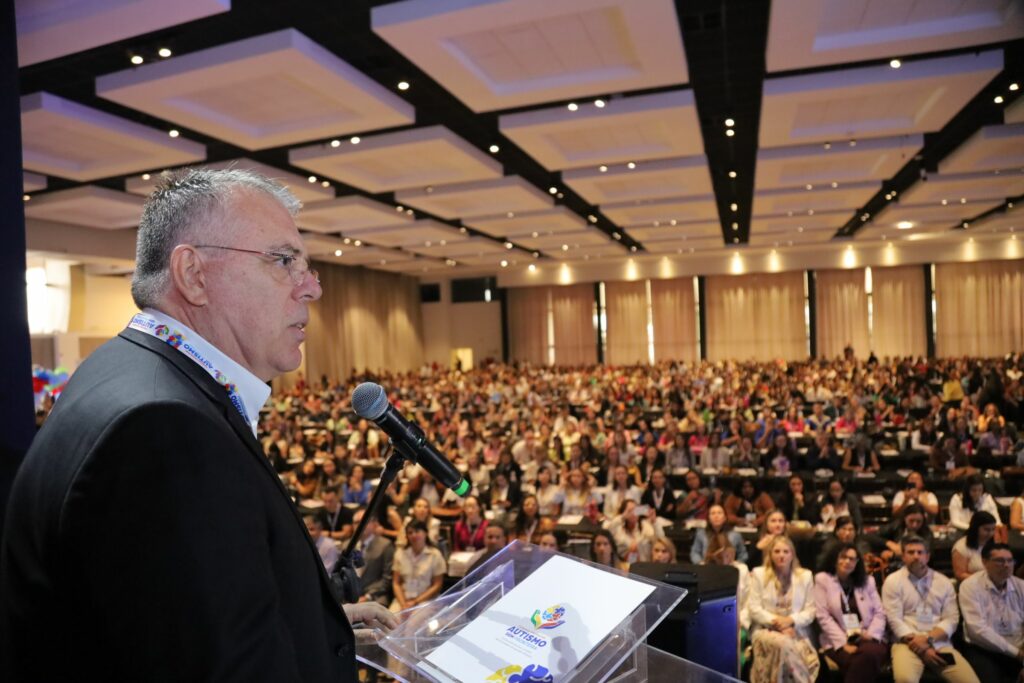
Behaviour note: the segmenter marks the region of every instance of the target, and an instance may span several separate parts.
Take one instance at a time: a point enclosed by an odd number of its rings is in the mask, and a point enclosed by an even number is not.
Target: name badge
[[[853,613],[843,613],[843,620],[844,626],[848,634],[860,631],[861,627],[860,619],[858,615]]]
[[[936,620],[936,616],[929,610],[922,610],[917,613],[916,618],[920,625],[925,626],[932,626]]]
[[[945,462],[945,466],[946,470],[950,471],[954,469],[955,469],[955,461],[953,460],[948,460]]]

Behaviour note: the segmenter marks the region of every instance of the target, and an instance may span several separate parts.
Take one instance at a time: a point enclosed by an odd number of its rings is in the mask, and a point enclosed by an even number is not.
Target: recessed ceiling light
[[[179,137],[180,133],[177,129],[172,129],[168,131],[168,134],[171,138],[175,138]]]
[[[637,251],[637,247],[634,245],[630,247],[630,251],[632,252],[636,252]]]
[[[398,89],[402,91],[408,90],[410,86],[410,84],[406,81],[400,81],[397,85]]]
[[[553,186],[549,188],[549,193],[553,195],[558,193],[558,188]]]
[[[947,206],[948,204],[948,200],[946,199],[942,199],[941,201],[941,205],[943,206]]]
[[[737,222],[733,222],[731,225],[732,229],[734,230],[738,230],[739,228],[739,223]]]
[[[999,104],[1003,103],[1004,99],[1001,95],[997,95],[994,99],[994,103]]]
[[[849,146],[851,147],[855,147],[857,143],[855,139],[851,139],[849,142]]]
[[[614,232],[613,235],[614,239],[619,240],[621,240],[622,235],[619,233],[618,232]]]
[[[511,211],[509,211],[508,213],[507,211],[506,217],[510,219],[515,217],[515,213]]]
[[[564,251],[568,251],[569,247],[568,244],[562,244],[561,246],[561,250]]]
[[[349,245],[347,244],[351,244],[351,239],[346,237],[346,238],[343,239],[344,244]]]
[[[806,184],[805,187],[805,189],[809,191],[814,189],[812,184]]]
[[[162,58],[168,58],[172,56],[172,52],[170,48],[163,47],[158,50],[158,55]]]
[[[728,174],[729,177],[734,179],[735,178],[737,177],[737,172],[735,171],[729,171]]]
[[[23,194],[23,201],[25,201],[26,202],[31,200],[31,196],[28,194]]]
[[[829,142],[825,142],[823,146],[825,150],[830,150],[831,148],[831,143]]]
[[[797,232],[801,234],[804,230],[804,226],[798,226],[797,228]]]
[[[834,189],[838,188],[838,182],[832,182],[830,186]]]
[[[899,221],[896,227],[901,230],[905,230],[913,228],[914,224],[909,221]]]
[[[530,263],[528,267],[528,271],[532,273],[537,271],[535,264]]]
[[[493,153],[497,153],[500,151],[500,147],[496,144],[492,144],[491,146],[490,144],[489,150],[493,155]]]
[[[510,242],[506,242],[505,241],[504,246],[507,250],[509,250],[513,249],[514,245]]]
[[[735,135],[735,130],[730,128],[725,131],[726,136],[731,137]]]
[[[343,255],[343,251],[341,249],[337,249],[334,253],[335,257],[340,257]]]
[[[603,173],[606,172],[607,172],[608,168],[606,165],[601,165],[598,170]]]
[[[738,211],[738,205],[735,203],[731,203],[730,206],[731,211],[735,212]]]
[[[594,105],[598,108],[602,108],[605,106],[605,102],[602,99],[598,99],[594,101]]]
[[[730,118],[726,118],[728,119],[725,119],[725,126],[728,127],[732,127],[736,124],[735,123],[734,119]]]
[[[627,168],[631,170],[636,168],[636,163],[634,162],[628,162],[627,164]]]
[[[733,240],[734,243],[738,243],[739,242],[739,238],[738,237],[734,237]]]
[[[1010,84],[1008,89],[1011,91],[1016,91],[1020,88],[1019,87],[1018,83],[1015,82]]]
[[[902,64],[900,60],[898,59],[892,59],[889,64],[891,68],[896,69],[900,68]]]
[[[149,173],[143,173],[141,177],[142,179],[147,181],[150,180],[151,176]]]
[[[539,236],[539,232],[535,231],[534,230],[531,234],[531,235],[533,238],[537,238]]]
[[[321,182],[322,187],[327,188],[330,186],[330,182],[325,180]]]
[[[350,139],[350,143],[354,145],[358,145],[361,141],[361,138],[358,136],[352,136]]]
[[[578,107],[578,105],[574,102],[572,102],[567,105],[568,110],[572,112],[573,112],[577,111]]]
[[[330,145],[332,148],[336,148],[340,146],[340,140],[336,139],[331,141]]]
[[[507,267],[508,265],[508,261],[506,260],[501,260],[500,262],[500,266],[503,268]]]
[[[140,65],[144,63],[144,58],[140,55],[132,55],[130,58],[130,62],[134,65]]]
[[[414,213],[413,209],[406,209],[406,214],[413,217]]]

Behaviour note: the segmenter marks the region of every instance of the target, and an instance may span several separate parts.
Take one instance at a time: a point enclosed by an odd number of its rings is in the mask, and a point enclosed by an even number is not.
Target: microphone
[[[446,457],[437,450],[426,438],[422,430],[399,414],[388,400],[385,391],[380,385],[370,382],[365,382],[356,387],[352,394],[352,408],[359,417],[372,421],[394,441],[396,448],[402,447],[402,453],[428,471],[433,477],[460,496],[467,495],[470,485]]]

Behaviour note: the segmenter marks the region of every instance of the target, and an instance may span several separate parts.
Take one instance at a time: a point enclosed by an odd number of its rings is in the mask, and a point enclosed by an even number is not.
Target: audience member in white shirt
[[[964,622],[965,655],[980,679],[988,682],[1003,681],[1024,681],[1024,579],[1013,576],[1014,559],[1008,544],[994,543],[984,547],[982,554],[985,569],[971,576],[960,584],[959,599]]]

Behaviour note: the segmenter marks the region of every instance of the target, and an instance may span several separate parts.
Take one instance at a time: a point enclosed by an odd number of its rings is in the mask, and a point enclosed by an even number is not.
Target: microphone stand
[[[341,555],[331,578],[340,592],[343,603],[356,603],[363,594],[361,580],[356,571],[365,565],[362,552],[357,549],[366,526],[370,520],[377,512],[387,490],[405,466],[407,460],[415,460],[404,452],[403,443],[396,446],[394,440],[390,440],[385,452],[386,460],[385,465],[378,483],[358,525]]]

